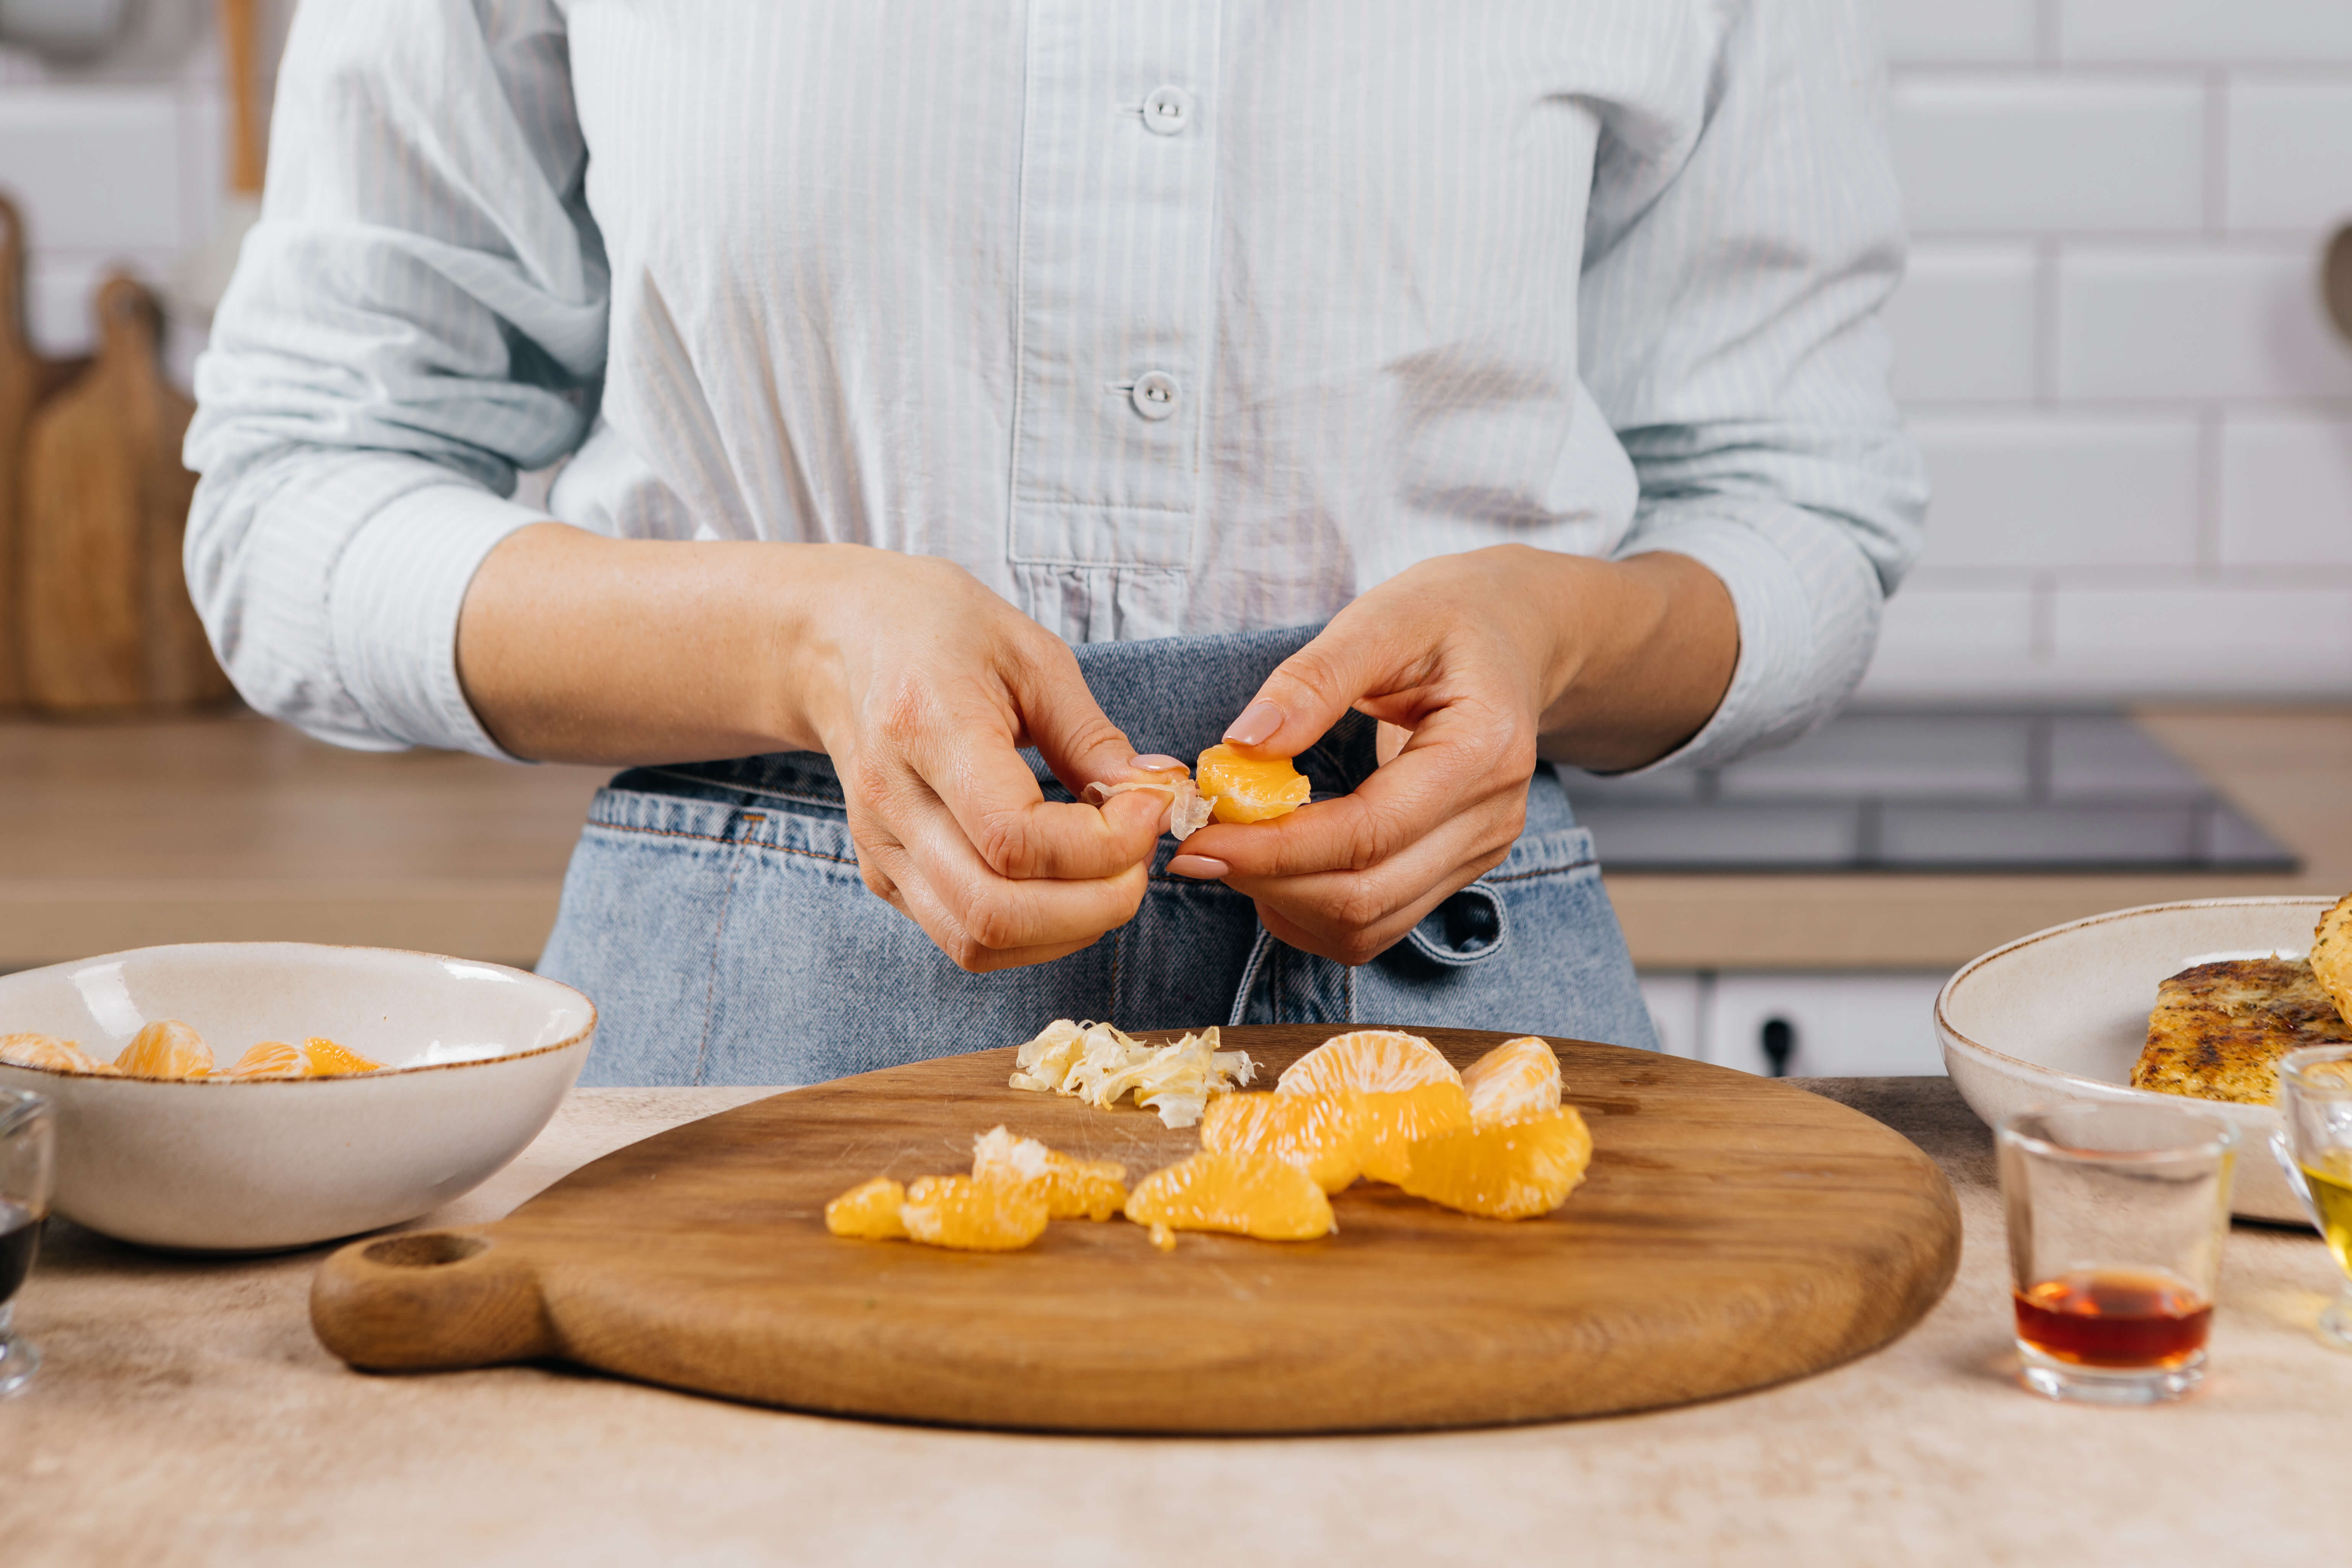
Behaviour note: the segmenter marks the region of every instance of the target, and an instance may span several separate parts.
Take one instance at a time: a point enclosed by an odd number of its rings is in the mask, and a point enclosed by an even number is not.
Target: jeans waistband
[[[1239,714],[1270,673],[1321,629],[1306,627],[1075,646],[1080,673],[1106,714],[1128,735],[1139,753],[1163,753],[1191,763],[1200,752],[1220,742],[1224,726]],[[795,752],[632,770],[613,781],[615,787],[667,794],[698,794],[711,788],[840,809],[844,800],[830,761],[824,753]],[[1317,795],[1349,794],[1377,767],[1375,722],[1350,711],[1294,764],[1309,778]],[[1070,799],[1033,748],[1023,753],[1049,799]]]
[[[1082,675],[1103,710],[1143,753],[1167,753],[1189,763],[1221,736],[1274,669],[1322,629],[1308,627],[1079,645],[1073,648]],[[794,752],[628,770],[612,780],[614,788],[695,798],[772,800],[831,811],[844,810],[843,791],[829,758],[821,752]],[[1318,798],[1350,794],[1378,767],[1376,721],[1351,710],[1295,763]],[[1553,767],[1539,763],[1529,794],[1528,831],[1538,832],[1573,826],[1573,816]],[[1033,748],[1023,752],[1048,800],[1071,799]]]

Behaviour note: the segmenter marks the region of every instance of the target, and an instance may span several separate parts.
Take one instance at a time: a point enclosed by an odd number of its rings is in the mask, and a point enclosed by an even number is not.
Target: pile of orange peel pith
[[[1064,1093],[1108,1110],[1127,1091],[1171,1127],[1200,1125],[1200,1151],[1126,1187],[1123,1164],[1076,1159],[999,1126],[976,1137],[971,1174],[924,1176],[907,1185],[878,1176],[837,1196],[825,1207],[826,1228],[840,1237],[900,1239],[965,1251],[1011,1251],[1030,1246],[1055,1218],[1126,1216],[1166,1251],[1181,1230],[1221,1232],[1277,1241],[1314,1240],[1339,1230],[1329,1198],[1360,1179],[1386,1184],[1449,1209],[1485,1218],[1516,1221],[1556,1211],[1585,1177],[1593,1143],[1580,1111],[1563,1103],[1559,1063],[1548,1043],[1532,1035],[1506,1041],[1459,1073],[1428,1040],[1402,1031],[1370,1029],[1339,1034],[1298,1058],[1267,1092],[1243,1092],[1255,1069],[1245,1053],[1218,1051],[1214,1028],[1158,1047],[1108,1026],[1060,1020],[1021,1048],[1012,1088]]]

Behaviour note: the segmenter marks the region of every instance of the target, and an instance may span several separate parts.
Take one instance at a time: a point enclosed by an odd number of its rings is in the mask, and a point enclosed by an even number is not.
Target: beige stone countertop
[[[530,965],[554,920],[563,870],[591,796],[614,770],[567,766],[520,767],[449,752],[360,753],[331,748],[247,712],[207,717],[69,725],[0,718],[0,972],[150,943],[213,940],[298,940],[422,949]],[[1635,961],[1645,969],[1948,969],[2031,931],[2107,910],[2185,898],[2283,892],[2341,894],[2352,875],[2352,707],[2146,706],[2135,713],[2146,728],[2307,862],[2296,877],[2195,874],[1620,874],[1607,880]]]
[[[2323,1345],[2311,1326],[2336,1277],[2316,1237],[2241,1224],[2228,1245],[2205,1388],[2178,1405],[2122,1411],[2049,1404],[2015,1386],[2001,1225],[1987,1134],[1942,1079],[1814,1081],[1915,1138],[1953,1178],[1964,1214],[1964,1259],[1951,1293],[1909,1336],[1878,1353],[1795,1384],[1701,1405],[1577,1423],[1433,1435],[1233,1440],[1045,1437],[877,1424],[772,1412],[541,1366],[412,1376],[357,1375],[328,1356],[307,1326],[307,1288],[320,1251],[227,1262],[149,1255],[60,1225],[19,1300],[19,1321],[49,1358],[33,1390],[0,1405],[0,1562],[13,1568],[100,1564],[695,1563],[1505,1563],[2105,1564],[2329,1562],[2352,1540],[2352,1491],[2341,1483],[2352,1355]],[[765,1090],[579,1090],[516,1165],[421,1225],[487,1221],[596,1154]]]

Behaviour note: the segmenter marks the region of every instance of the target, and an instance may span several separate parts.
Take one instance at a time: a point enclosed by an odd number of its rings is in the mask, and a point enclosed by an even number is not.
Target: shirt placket
[[[1192,561],[1210,343],[1218,0],[1033,0],[1029,16],[1022,175],[1016,401],[1007,548],[1013,562],[1045,565],[1183,570]]]

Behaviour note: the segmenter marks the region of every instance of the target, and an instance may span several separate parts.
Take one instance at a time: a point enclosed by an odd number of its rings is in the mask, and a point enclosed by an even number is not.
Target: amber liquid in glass
[[[2094,1269],[2074,1271],[2014,1293],[2018,1337],[2052,1358],[2079,1365],[2112,1368],[2168,1368],[2180,1365],[2204,1346],[2210,1326],[2210,1303],[2168,1274],[2126,1270]]]

